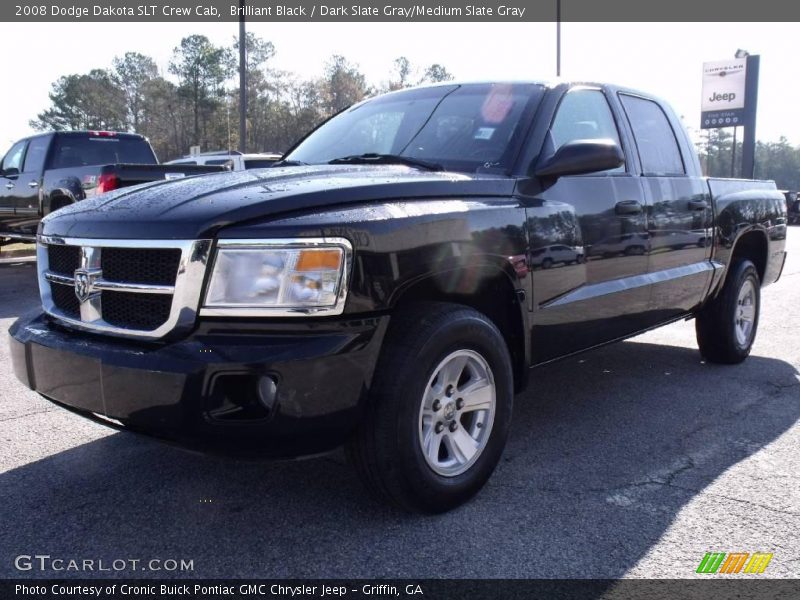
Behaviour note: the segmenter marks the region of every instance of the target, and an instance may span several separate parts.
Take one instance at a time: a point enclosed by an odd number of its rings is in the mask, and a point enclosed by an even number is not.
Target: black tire
[[[71,200],[67,196],[61,195],[57,195],[51,199],[50,206],[50,213],[56,212],[58,210],[72,204]]]
[[[347,448],[349,456],[366,487],[378,498],[410,511],[430,513],[444,512],[465,502],[478,492],[490,477],[500,458],[508,436],[513,402],[513,379],[510,354],[503,336],[487,317],[469,307],[445,303],[422,303],[410,306],[393,316],[376,369],[365,412],[357,431]],[[464,472],[448,476],[436,472],[425,457],[421,445],[423,399],[437,368],[455,352],[465,352],[480,356],[490,368],[495,390],[494,416],[483,447]]]
[[[553,265],[553,260],[550,258],[545,258],[542,262],[542,269],[550,269]]]
[[[760,281],[756,268],[750,260],[740,259],[732,263],[723,288],[718,296],[701,310],[696,319],[696,335],[701,354],[709,362],[724,364],[738,364],[745,360],[750,353],[757,331],[760,309]],[[740,311],[740,297],[743,287],[752,284],[754,303],[752,325],[748,334],[743,341],[741,335],[737,335],[737,327]]]

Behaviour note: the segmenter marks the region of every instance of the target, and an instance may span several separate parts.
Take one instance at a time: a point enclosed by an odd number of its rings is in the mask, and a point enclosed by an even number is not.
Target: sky
[[[774,141],[785,135],[794,145],[800,144],[800,120],[795,116],[800,90],[798,67],[800,56],[796,23],[563,23],[562,28],[562,77],[566,79],[610,82],[657,94],[671,103],[696,138],[700,116],[702,62],[730,58],[740,48],[761,56],[757,133],[759,140]],[[552,79],[556,71],[556,25],[549,23],[248,23],[248,30],[274,43],[277,52],[271,66],[309,78],[321,75],[326,59],[339,53],[358,65],[372,83],[388,81],[394,58],[404,55],[416,68],[439,62],[460,80],[525,79]],[[48,93],[52,82],[62,75],[110,67],[113,57],[134,50],[153,57],[166,76],[171,53],[182,37],[194,33],[207,35],[215,44],[230,44],[238,31],[238,23],[75,23],[0,23],[0,56],[15,56],[21,48],[30,48],[31,40],[60,40],[53,46],[40,46],[41,51],[26,52],[14,72],[14,86],[4,94],[0,124],[0,153],[14,141],[32,132],[27,122],[49,106]]]

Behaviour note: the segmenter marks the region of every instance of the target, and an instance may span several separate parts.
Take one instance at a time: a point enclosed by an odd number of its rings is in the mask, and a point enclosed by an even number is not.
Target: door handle
[[[615,207],[615,211],[617,215],[634,215],[639,214],[643,211],[642,205],[638,201],[632,200],[625,200],[616,203]]]
[[[38,186],[38,182],[34,181],[32,181],[28,183],[29,187],[34,188],[35,188]]]
[[[15,186],[15,184],[11,182],[10,182],[5,185],[6,189],[13,189]]]
[[[699,211],[708,209],[708,203],[704,200],[690,200],[688,203],[689,210],[695,211]]]

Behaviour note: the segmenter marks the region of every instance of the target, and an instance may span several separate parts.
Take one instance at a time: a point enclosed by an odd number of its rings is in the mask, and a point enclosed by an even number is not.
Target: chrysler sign
[[[744,138],[742,143],[741,172],[743,177],[753,178],[755,170],[755,133],[757,116],[758,86],[760,63],[760,56],[750,54],[743,50],[737,50],[737,58],[721,61],[707,62],[703,64],[701,111],[700,129],[711,129],[744,126]],[[735,149],[732,155],[732,170],[735,170]],[[737,132],[734,128],[734,141]]]
[[[701,113],[701,128],[706,129],[710,128],[731,127],[745,124],[746,116],[746,100],[747,58],[737,58],[723,61],[707,62],[703,64],[702,96]]]

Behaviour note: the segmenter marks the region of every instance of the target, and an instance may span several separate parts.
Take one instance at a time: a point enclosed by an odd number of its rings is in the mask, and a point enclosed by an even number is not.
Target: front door
[[[16,189],[19,184],[19,177],[21,173],[24,155],[27,144],[27,139],[14,144],[4,157],[0,166],[0,212],[0,234],[13,231],[15,219]]]
[[[38,225],[40,213],[40,189],[46,156],[52,136],[45,135],[34,137],[30,139],[24,154],[21,172],[12,191],[12,197],[14,208],[14,230],[21,234],[29,236],[35,236]]]
[[[640,179],[629,172],[627,164],[615,170],[585,175],[560,177],[548,187],[532,192],[526,203],[530,264],[533,274],[533,350],[535,362],[541,362],[640,330],[647,308],[649,290],[638,281],[647,274],[649,245],[646,222],[646,200]],[[563,96],[552,121],[545,151],[551,153],[569,141],[583,139],[613,139],[630,156],[629,151],[621,142],[616,123],[604,93],[595,88],[574,88]],[[526,186],[522,184],[520,190],[524,198]],[[571,260],[555,260],[566,256]]]

